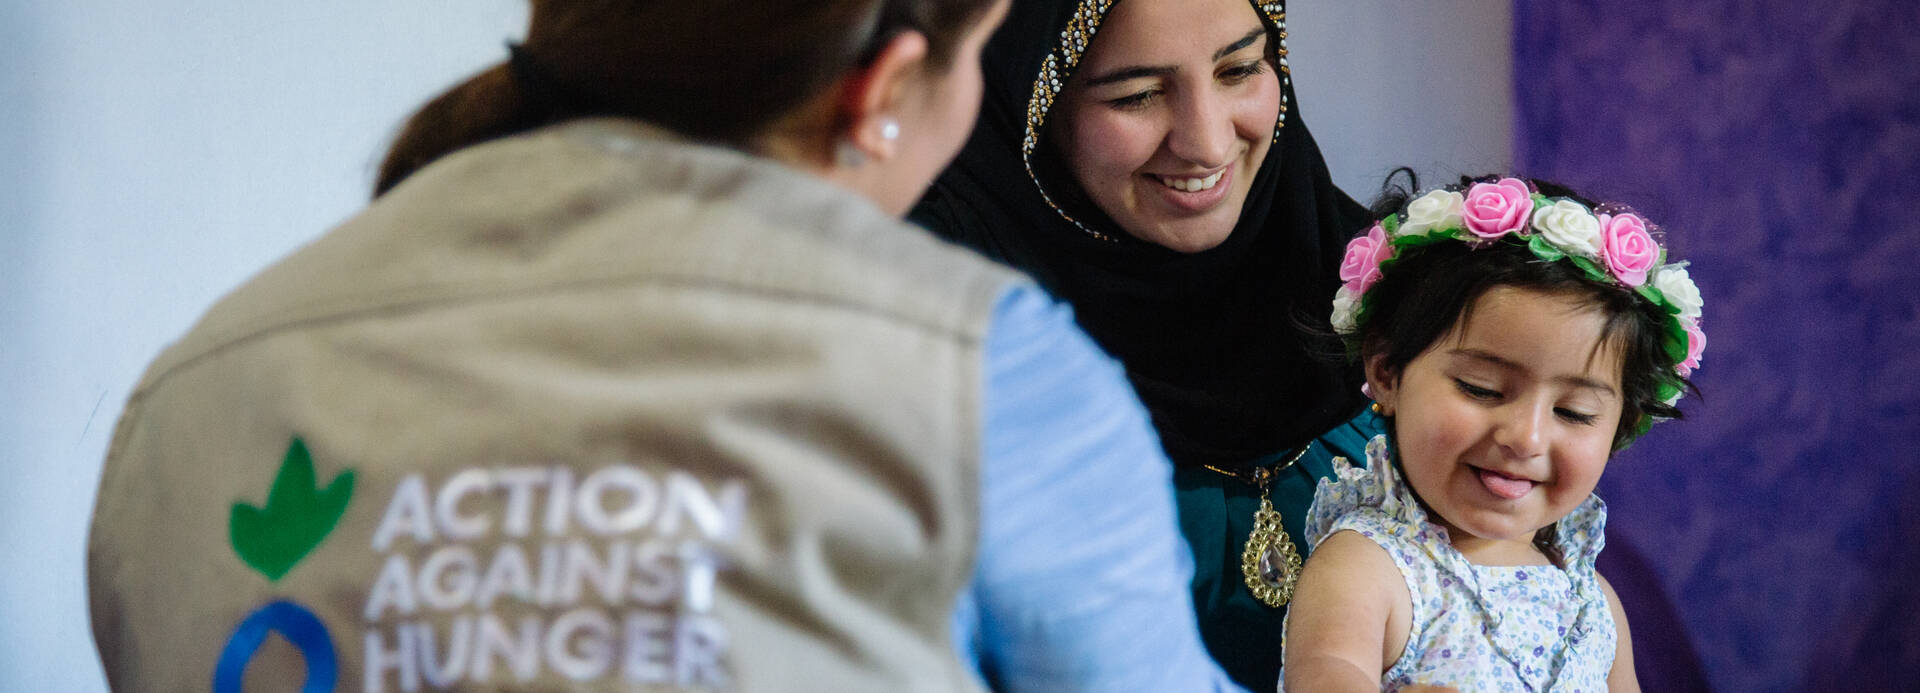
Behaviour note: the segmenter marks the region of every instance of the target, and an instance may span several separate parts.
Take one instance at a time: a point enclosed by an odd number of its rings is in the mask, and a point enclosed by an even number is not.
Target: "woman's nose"
[[[1196,90],[1187,98],[1182,99],[1180,108],[1176,109],[1168,136],[1168,146],[1171,152],[1182,159],[1210,169],[1226,165],[1233,151],[1235,132],[1230,110],[1220,96],[1208,90]]]

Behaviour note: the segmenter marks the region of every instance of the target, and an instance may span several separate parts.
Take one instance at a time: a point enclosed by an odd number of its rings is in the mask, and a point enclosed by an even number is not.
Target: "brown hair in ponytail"
[[[482,72],[430,101],[411,117],[381,163],[374,191],[375,198],[383,194],[408,175],[445,154],[468,145],[524,131],[540,125],[537,111],[524,99],[507,66],[502,64]]]
[[[870,59],[885,42],[901,31],[919,31],[929,38],[929,67],[944,70],[962,33],[983,15],[991,0],[534,0],[526,41],[514,49],[513,61],[491,67],[428,102],[408,120],[380,166],[373,196],[382,195],[417,170],[458,149],[573,118],[606,115],[643,119],[696,139],[739,146],[829,86],[848,70]]]

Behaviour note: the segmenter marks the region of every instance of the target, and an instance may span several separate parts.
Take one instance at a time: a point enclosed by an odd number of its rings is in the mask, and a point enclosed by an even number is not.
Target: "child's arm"
[[[1378,693],[1383,673],[1405,648],[1411,621],[1411,596],[1397,567],[1383,548],[1353,531],[1336,532],[1316,547],[1306,563],[1290,605],[1285,637],[1284,689],[1301,693],[1325,691],[1362,691]]]
[[[1616,625],[1617,637],[1617,648],[1613,664],[1608,677],[1609,691],[1616,693],[1637,693],[1641,690],[1637,682],[1633,664],[1631,640],[1628,622],[1617,594],[1604,577],[1599,577],[1599,583],[1606,597]]]

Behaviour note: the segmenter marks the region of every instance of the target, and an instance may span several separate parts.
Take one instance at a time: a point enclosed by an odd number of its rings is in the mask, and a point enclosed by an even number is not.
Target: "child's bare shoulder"
[[[1315,547],[1306,563],[1288,616],[1287,639],[1294,644],[1287,647],[1288,680],[1297,684],[1318,680],[1318,671],[1331,663],[1341,663],[1332,669],[1362,673],[1362,678],[1377,684],[1379,676],[1394,663],[1406,647],[1411,625],[1411,593],[1388,551],[1356,531],[1342,530],[1329,535]]]
[[[1400,594],[1407,594],[1407,589],[1398,568],[1385,548],[1354,530],[1340,530],[1331,534],[1313,548],[1302,577],[1303,581],[1317,571],[1338,576],[1343,583],[1357,579],[1379,580],[1385,587],[1397,587]],[[1370,585],[1353,585],[1357,587],[1374,587]]]

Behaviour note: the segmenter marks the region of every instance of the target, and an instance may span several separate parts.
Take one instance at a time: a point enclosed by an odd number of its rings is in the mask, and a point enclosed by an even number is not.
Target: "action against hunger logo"
[[[303,441],[297,435],[291,442],[263,507],[236,501],[229,516],[229,538],[239,558],[274,582],[279,580],[331,533],[352,499],[355,475],[352,470],[343,471],[324,489],[318,487],[312,458]],[[302,693],[332,691],[338,675],[337,653],[323,623],[307,609],[291,601],[279,600],[260,608],[244,619],[227,642],[215,668],[213,693],[237,693],[241,691],[246,666],[271,632],[279,632],[299,650],[308,667]]]
[[[736,540],[746,507],[746,484],[733,478],[710,489],[691,475],[674,470],[656,476],[630,464],[607,464],[579,478],[571,465],[470,467],[432,483],[420,472],[400,479],[367,546],[383,557],[365,592],[362,669],[365,690],[441,688],[465,681],[531,681],[548,672],[577,682],[618,675],[625,681],[717,689],[728,685],[726,629],[710,613],[721,563],[712,545]],[[235,504],[231,529],[237,554],[272,581],[285,574],[330,533],[352,497],[353,471],[342,472],[324,489],[317,485],[306,446],[296,437],[264,508]],[[338,675],[337,658],[325,625],[306,608],[282,599],[259,609],[237,628],[216,672],[216,693],[236,691],[247,663],[270,632],[278,632],[299,648],[308,668],[304,692],[332,690]]]

